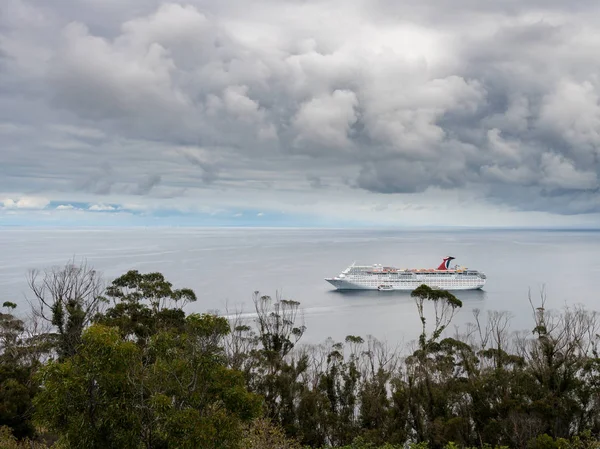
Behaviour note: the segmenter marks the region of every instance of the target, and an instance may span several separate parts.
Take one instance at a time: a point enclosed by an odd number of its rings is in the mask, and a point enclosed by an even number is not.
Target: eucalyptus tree
[[[0,312],[0,426],[8,426],[16,437],[21,438],[33,435],[34,429],[31,421],[32,407],[32,399],[37,389],[37,385],[31,381],[31,376],[37,365],[36,361],[28,357],[29,345],[24,321],[14,315],[17,304],[7,301],[3,303],[4,311]]]
[[[411,292],[411,296],[414,300],[417,308],[422,327],[422,331],[419,337],[419,341],[420,349],[425,351],[433,344],[437,341],[447,327],[451,322],[458,309],[462,307],[462,302],[458,298],[448,291],[444,290],[435,289],[423,284]],[[433,328],[428,335],[426,326],[427,320],[425,314],[425,304],[430,302],[433,304],[434,312],[434,321]]]
[[[299,378],[308,368],[307,358],[285,360],[287,355],[291,352],[306,330],[305,325],[297,323],[299,312],[299,302],[292,300],[284,299],[278,292],[275,299],[267,295],[262,295],[257,290],[252,297],[256,314],[256,337],[260,347],[255,352],[256,359],[250,381],[250,389],[264,396],[267,416],[285,429],[288,435],[296,436],[297,426],[296,405],[302,385]]]
[[[600,367],[598,360],[598,344],[600,340],[600,322],[598,313],[587,310],[581,306],[567,307],[560,314],[545,308],[545,298],[542,294],[541,306],[537,307],[532,304],[535,325],[533,332],[535,339],[527,341],[523,348],[523,355],[526,359],[531,373],[543,395],[537,402],[537,406],[534,411],[545,423],[544,432],[555,437],[568,438],[577,433],[593,428],[598,429],[598,419],[591,419],[590,411],[594,410],[593,415],[597,414],[597,398],[599,393]]]
[[[407,400],[411,425],[416,441],[430,441],[433,447],[440,447],[446,427],[445,423],[451,417],[450,402],[451,395],[460,393],[453,391],[454,361],[451,351],[457,341],[449,339],[439,341],[442,334],[451,322],[458,309],[462,306],[462,302],[451,293],[445,290],[434,289],[422,284],[410,293],[416,304],[422,330],[418,340],[418,348],[411,356],[406,359],[406,378],[408,393]],[[433,303],[433,325],[428,333],[425,304]]]
[[[127,338],[133,339],[142,345],[147,344],[151,336],[162,330],[171,329],[177,329],[182,332],[185,327],[185,313],[182,308],[187,304],[196,301],[197,297],[194,291],[188,288],[174,289],[172,283],[166,280],[163,274],[157,272],[147,273],[141,273],[136,270],[131,270],[114,280],[106,289],[104,299],[110,306],[104,314],[97,315],[95,321],[105,325],[118,327],[122,335]]]
[[[95,324],[84,332],[79,350],[69,360],[49,362],[37,375],[42,387],[35,399],[37,423],[57,433],[62,444],[67,447],[103,448],[107,447],[150,448],[180,447],[185,448],[239,448],[242,442],[244,425],[260,415],[261,398],[246,391],[241,373],[226,367],[221,338],[229,331],[227,320],[215,316],[192,314],[185,318],[182,332],[162,330],[152,335],[144,346],[123,336],[118,328]]]

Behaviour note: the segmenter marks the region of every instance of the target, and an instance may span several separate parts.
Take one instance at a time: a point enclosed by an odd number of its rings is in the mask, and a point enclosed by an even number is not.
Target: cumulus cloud
[[[600,146],[600,101],[598,89],[598,84],[594,85],[589,80],[578,83],[571,80],[562,80],[553,92],[549,93],[544,99],[540,113],[540,128],[554,137],[563,141],[566,147],[565,151],[577,159],[581,166],[587,166],[597,163],[597,153]]]
[[[581,190],[586,190],[598,188],[598,182],[596,173],[592,171],[578,171],[575,167],[573,161],[567,159],[562,156],[548,153],[543,153],[541,160],[541,164],[544,176],[541,182],[545,185],[562,189]]]
[[[70,204],[61,204],[56,207],[56,210],[72,210],[76,209],[76,207]]]
[[[102,119],[138,116],[141,112],[146,119],[157,119],[156,113],[158,108],[167,113],[163,118],[169,118],[171,114],[184,112],[186,100],[172,84],[170,72],[174,67],[166,49],[158,43],[152,42],[143,43],[129,42],[136,37],[130,35],[136,28],[130,23],[123,28],[130,31],[124,34],[119,42],[111,43],[100,37],[92,35],[83,23],[71,23],[64,28],[63,33],[64,44],[57,51],[52,68],[51,78],[56,89],[56,102],[92,119]],[[152,120],[153,125],[159,125],[158,121]],[[135,48],[145,50],[137,53]]]
[[[111,205],[103,204],[93,204],[88,207],[89,212],[90,211],[99,212],[109,212],[117,210],[117,208]]]
[[[353,144],[349,135],[352,126],[358,119],[355,109],[359,102],[354,92],[343,90],[335,90],[333,93],[311,99],[300,105],[299,109],[292,122],[297,134],[294,142],[294,146],[307,148],[310,153],[312,148],[316,150],[327,149],[338,149],[349,151],[353,150]]]
[[[21,197],[15,199],[11,198],[7,198],[2,201],[2,208],[5,209],[31,209],[29,210],[43,209],[51,203],[48,199],[41,197]]]
[[[229,190],[246,197],[269,188],[278,192],[280,204],[287,204],[291,193],[328,187],[352,199],[358,190],[375,194],[370,211],[383,212],[390,195],[407,196],[403,204],[418,204],[414,197],[428,193],[477,191],[488,204],[561,214],[599,213],[598,190],[600,139],[600,59],[597,55],[599,4],[588,1],[571,4],[555,1],[527,0],[520,2],[413,2],[324,0],[311,5],[260,0],[249,10],[233,0],[212,3],[127,0],[106,8],[72,0],[52,4],[35,0],[7,0],[7,12],[0,19],[0,110],[11,112],[0,116],[0,190],[7,192],[55,192],[82,195],[95,211],[110,211],[115,203],[193,198],[208,190],[218,196]],[[336,27],[323,27],[321,18],[335,13]],[[18,198],[3,202],[3,209],[17,208]]]

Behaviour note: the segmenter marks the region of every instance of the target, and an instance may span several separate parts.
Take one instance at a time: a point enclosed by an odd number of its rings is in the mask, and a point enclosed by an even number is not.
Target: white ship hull
[[[354,263],[337,276],[324,279],[337,289],[346,290],[413,291],[421,285],[425,285],[431,288],[451,291],[460,290],[475,290],[482,289],[486,282],[487,278],[485,274],[479,271],[456,266],[450,269],[450,261],[455,258],[449,256],[444,259],[440,266],[435,269],[400,269],[393,267],[386,267],[377,264],[369,266],[356,266]]]
[[[465,290],[475,290],[482,289],[485,284],[485,280],[480,280],[480,282],[466,283],[462,285],[451,285],[444,282],[426,281],[414,281],[393,283],[386,280],[379,283],[364,283],[357,281],[350,281],[342,279],[326,278],[325,280],[339,290],[382,290],[378,287],[381,285],[388,285],[392,287],[385,290],[398,291],[411,291],[424,284],[432,288],[441,289],[450,291]]]

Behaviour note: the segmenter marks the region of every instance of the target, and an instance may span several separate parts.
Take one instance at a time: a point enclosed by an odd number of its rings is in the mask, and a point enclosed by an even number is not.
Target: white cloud
[[[584,171],[580,171],[576,169],[573,162],[560,155],[546,153],[542,155],[541,165],[545,176],[542,181],[542,184],[551,187],[580,190],[594,189],[598,187],[598,181],[596,173],[588,170]]]
[[[314,98],[302,104],[293,120],[293,125],[298,134],[294,144],[301,147],[314,145],[318,148],[332,148],[349,150],[353,145],[349,138],[350,128],[357,121],[357,115],[355,109],[359,103],[355,93],[347,90],[336,90],[331,94],[325,95]]]
[[[519,142],[514,142],[508,141],[503,138],[499,129],[493,128],[488,131],[487,136],[489,142],[489,146],[496,161],[519,163],[521,160],[521,149],[519,146]]]
[[[103,38],[92,35],[83,23],[70,23],[63,31],[64,46],[58,51],[51,70],[52,81],[63,104],[80,114],[92,118],[121,118],[142,113],[155,126],[159,125],[156,107],[161,109],[168,115],[185,113],[187,100],[172,83],[171,74],[175,67],[167,50],[157,42],[150,43],[140,52],[137,47],[131,48],[119,43],[113,43]],[[122,40],[127,40],[129,35],[123,35]]]
[[[596,155],[600,147],[600,82],[593,83],[587,80],[579,84],[568,79],[560,82],[556,89],[545,98],[540,115],[540,126],[557,137],[563,139],[568,146],[567,152],[587,167],[590,163],[596,164]]]
[[[74,205],[69,204],[61,204],[56,207],[56,210],[71,210],[78,209],[73,206]]]
[[[16,199],[7,198],[2,201],[2,205],[3,209],[28,209],[37,210],[44,209],[50,202],[47,198],[39,197],[21,197]]]
[[[114,211],[118,209],[113,206],[104,204],[95,204],[88,207],[89,212],[90,211],[103,211],[101,212],[110,211]]]
[[[481,168],[481,173],[484,178],[489,180],[506,184],[511,184],[530,185],[535,184],[537,177],[536,173],[532,171],[527,167],[523,166],[513,167],[506,167],[495,164],[493,165],[486,165]]]

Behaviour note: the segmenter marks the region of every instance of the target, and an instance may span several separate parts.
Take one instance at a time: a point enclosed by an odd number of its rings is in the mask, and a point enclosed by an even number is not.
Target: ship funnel
[[[450,262],[451,260],[455,259],[455,257],[449,256],[444,258],[442,263],[441,263],[437,269],[440,270],[446,270],[449,268]]]

